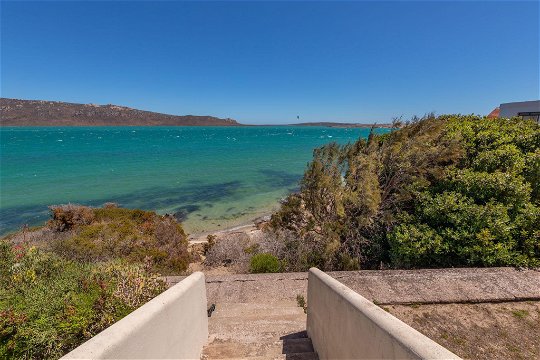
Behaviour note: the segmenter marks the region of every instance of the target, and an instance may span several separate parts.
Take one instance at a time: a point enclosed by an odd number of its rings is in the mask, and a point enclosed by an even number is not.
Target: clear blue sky
[[[233,118],[245,123],[292,123],[299,114],[301,121],[386,122],[394,116],[421,115],[430,111],[441,113],[488,113],[501,102],[539,99],[540,13],[539,2],[460,1],[389,2],[18,2],[1,1],[1,95],[5,97],[105,104],[110,103],[166,113],[209,115]]]

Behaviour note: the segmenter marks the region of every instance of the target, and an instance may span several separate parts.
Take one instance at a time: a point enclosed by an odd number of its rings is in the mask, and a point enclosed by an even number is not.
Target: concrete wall
[[[188,277],[86,342],[63,357],[65,359],[199,359],[202,348],[207,341],[208,333],[207,303],[204,274],[197,272]]]
[[[309,271],[308,284],[308,303],[307,332],[320,359],[460,359],[457,356],[393,316],[320,270],[313,268]]]
[[[500,105],[500,118],[510,118],[517,115],[521,112],[540,112],[540,99],[535,101],[516,102],[510,103],[504,103]]]

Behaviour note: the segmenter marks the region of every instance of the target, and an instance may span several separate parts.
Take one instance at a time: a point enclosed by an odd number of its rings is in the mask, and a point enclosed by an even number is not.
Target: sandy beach
[[[222,237],[226,235],[244,233],[251,237],[254,233],[260,231],[259,226],[256,224],[263,223],[269,221],[272,214],[272,212],[268,211],[262,215],[247,221],[242,222],[238,224],[224,229],[203,231],[201,232],[195,232],[188,235],[188,241],[192,244],[196,244],[203,243],[207,242],[208,235],[213,235],[218,238]]]

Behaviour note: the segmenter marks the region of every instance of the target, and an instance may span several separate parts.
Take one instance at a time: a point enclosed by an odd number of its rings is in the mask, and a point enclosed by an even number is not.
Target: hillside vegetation
[[[165,290],[166,286],[164,282],[141,266],[119,261],[95,264],[67,260],[55,254],[27,245],[13,245],[5,241],[0,241],[0,358],[35,359],[53,359],[58,358]]]
[[[46,226],[35,229],[24,229],[0,241],[0,358],[46,359],[59,357],[128,314],[166,289],[166,285],[158,273],[180,273],[187,268],[190,258],[187,248],[187,238],[181,226],[173,218],[146,211],[119,208],[111,203],[102,208],[93,208],[76,205],[51,206],[51,219]]]
[[[45,227],[32,230],[23,230],[6,238],[13,243],[28,242],[45,250],[53,252],[66,259],[84,262],[102,262],[121,259],[131,263],[145,263],[150,270],[164,274],[177,274],[187,269],[190,261],[190,257],[187,248],[187,237],[181,225],[172,216],[162,216],[150,211],[120,208],[113,204],[107,204],[102,208],[94,208],[78,205],[69,205],[50,206],[51,218]]]
[[[490,119],[474,116],[451,116],[418,118],[390,133],[382,135],[370,134],[369,138],[344,146],[333,143],[316,149],[301,182],[300,192],[289,196],[271,220],[271,233],[277,240],[272,249],[289,271],[305,270],[313,265],[326,270],[344,270],[364,268],[397,268],[475,266],[540,266],[540,127],[536,122],[517,119]]]

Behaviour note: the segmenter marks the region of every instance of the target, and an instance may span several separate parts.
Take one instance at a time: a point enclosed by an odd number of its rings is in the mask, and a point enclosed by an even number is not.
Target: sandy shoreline
[[[249,221],[241,223],[237,225],[228,228],[217,230],[213,230],[193,233],[188,235],[188,241],[192,244],[207,242],[207,235],[215,235],[217,236],[230,233],[245,233],[249,235],[252,232],[258,230],[255,222],[265,219],[269,219],[272,213],[270,212],[268,213],[257,217]]]
[[[249,210],[238,214],[232,214],[238,216],[233,216],[224,212],[214,213],[203,220],[198,213],[189,214],[186,218],[180,221],[189,238],[199,238],[202,236],[206,237],[209,234],[227,232],[239,227],[250,225],[262,219],[270,216],[279,210],[281,206],[280,202],[289,194],[279,199],[269,202],[263,206],[253,207]]]

